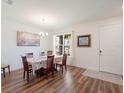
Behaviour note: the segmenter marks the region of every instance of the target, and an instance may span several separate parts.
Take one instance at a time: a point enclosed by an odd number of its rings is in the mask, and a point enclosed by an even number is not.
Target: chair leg
[[[63,72],[63,65],[61,66],[62,68],[62,74]]]
[[[46,77],[48,80],[48,72],[46,72]]]
[[[25,79],[25,70],[23,73],[23,79]]]
[[[33,70],[31,73],[33,77]]]
[[[8,68],[9,76],[10,74],[10,66],[9,64]]]
[[[65,64],[65,69],[67,72],[67,66]]]
[[[29,83],[29,71],[27,71],[27,80]]]
[[[56,71],[57,69],[57,64],[55,64],[56,66]]]
[[[62,69],[61,65],[60,64],[59,66],[60,72]]]
[[[54,67],[52,71],[52,76],[54,76]]]
[[[5,78],[5,68],[3,68],[3,74]]]

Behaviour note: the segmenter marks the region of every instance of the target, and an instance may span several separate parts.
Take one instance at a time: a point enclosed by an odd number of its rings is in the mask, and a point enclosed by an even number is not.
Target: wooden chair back
[[[63,54],[62,60],[62,64],[65,65],[66,65],[67,58],[67,54]]]
[[[48,50],[50,51],[47,51],[47,56],[52,55],[53,55],[53,51],[52,50]]]
[[[47,56],[47,70],[52,70],[53,68],[54,56],[54,55],[50,56]]]
[[[40,51],[39,56],[45,56],[45,52],[41,52]]]
[[[26,72],[27,71],[29,70],[28,62],[27,61],[27,57],[25,56],[20,57],[22,58],[23,68]]]
[[[26,57],[29,58],[33,58],[33,53],[26,53]]]

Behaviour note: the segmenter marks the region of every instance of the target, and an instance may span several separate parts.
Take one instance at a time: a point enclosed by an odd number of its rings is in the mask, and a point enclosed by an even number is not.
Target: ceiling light
[[[39,32],[38,35],[42,35],[42,32]]]
[[[43,36],[48,36],[48,33],[40,32],[39,31],[38,35],[42,36],[45,37]]]
[[[48,33],[46,33],[46,36],[48,36]]]
[[[43,38],[45,35],[43,32],[42,34]]]

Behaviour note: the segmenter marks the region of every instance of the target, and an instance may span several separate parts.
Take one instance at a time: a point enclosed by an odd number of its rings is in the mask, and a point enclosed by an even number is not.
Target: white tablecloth
[[[30,65],[32,65],[33,73],[34,74],[35,74],[35,70],[36,70],[42,67],[46,67],[47,60],[47,56],[41,56],[43,57],[32,58],[28,58],[27,60]],[[54,58],[54,62],[62,61],[62,56],[55,56]]]

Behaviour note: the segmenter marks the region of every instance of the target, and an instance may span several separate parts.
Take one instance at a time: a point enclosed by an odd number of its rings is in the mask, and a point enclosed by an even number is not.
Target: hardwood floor
[[[50,77],[46,79],[45,76],[39,77],[40,78],[32,77],[32,78],[28,84],[27,81],[23,79],[23,70],[13,71],[10,76],[9,76],[8,72],[5,78],[2,75],[2,93],[122,93],[123,91],[123,90],[122,86],[121,86],[111,83],[96,79],[91,78],[84,76],[82,76],[82,72],[83,72],[86,70],[81,68],[75,67],[73,67],[69,66],[67,72],[63,73],[57,72],[55,73],[54,77]]]

